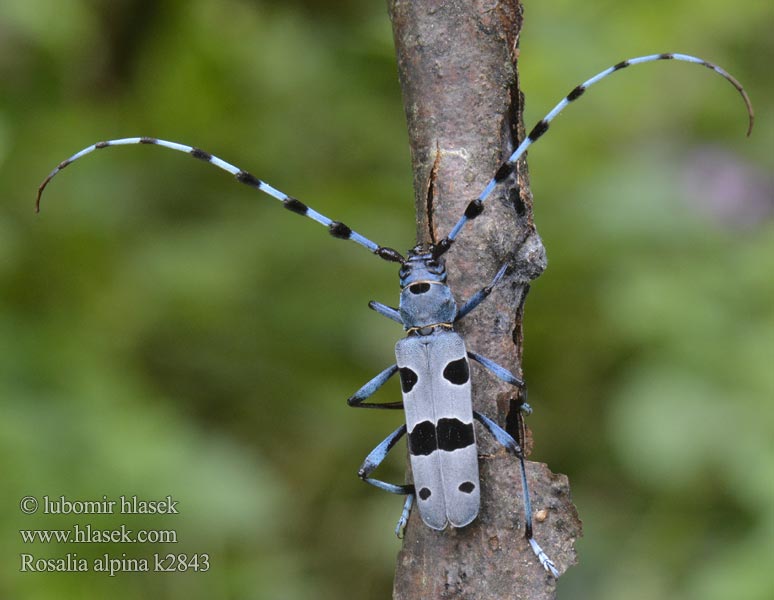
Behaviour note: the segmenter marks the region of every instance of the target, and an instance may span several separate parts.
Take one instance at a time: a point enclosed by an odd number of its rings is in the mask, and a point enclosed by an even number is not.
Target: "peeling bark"
[[[438,241],[448,233],[471,199],[478,195],[504,159],[524,136],[522,117],[523,102],[516,69],[523,7],[515,0],[388,0],[392,22],[412,154],[418,241]],[[397,563],[393,597],[400,600],[448,598],[475,599],[554,598],[556,581],[542,569],[525,538],[519,466],[515,458],[507,454],[477,426],[480,459],[482,507],[478,519],[465,528],[437,532],[423,525],[416,510],[412,512]],[[459,328],[468,347],[521,374],[523,306],[530,283],[546,268],[545,251],[534,224],[526,161],[521,160],[514,175],[491,195],[481,216],[468,224],[446,256],[450,285],[459,303],[488,283],[506,259],[512,255],[514,268],[486,301],[462,321]],[[571,500],[567,477],[551,473],[543,463],[527,462],[536,538],[561,572],[576,562],[573,544],[580,534],[580,523]],[[514,390],[474,365],[474,408],[513,430],[515,420],[508,410],[515,405]],[[526,444],[528,452],[532,442],[528,434]]]

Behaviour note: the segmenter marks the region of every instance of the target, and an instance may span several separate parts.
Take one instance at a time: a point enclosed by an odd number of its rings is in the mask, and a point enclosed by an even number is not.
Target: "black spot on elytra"
[[[443,377],[451,383],[455,385],[463,385],[469,381],[469,368],[467,360],[465,357],[458,360],[449,362],[444,369],[443,373]]]
[[[475,484],[472,482],[468,481],[459,485],[458,489],[462,492],[469,494],[473,492],[475,489]]]
[[[431,492],[428,488],[424,487],[419,490],[418,494],[421,500],[426,500],[431,496]]]
[[[438,446],[436,435],[436,429],[432,422],[428,421],[422,421],[415,426],[413,430],[409,433],[408,442],[409,452],[414,455],[426,456],[437,450]]]
[[[452,451],[470,446],[475,443],[473,423],[463,423],[457,419],[442,418],[438,422],[436,429],[438,448],[445,451]]]
[[[418,284],[413,284],[409,286],[409,290],[412,294],[419,295],[426,293],[430,290],[430,283],[416,283]]]
[[[407,367],[404,367],[399,369],[402,392],[406,393],[410,392],[418,381],[418,376],[414,371]]]

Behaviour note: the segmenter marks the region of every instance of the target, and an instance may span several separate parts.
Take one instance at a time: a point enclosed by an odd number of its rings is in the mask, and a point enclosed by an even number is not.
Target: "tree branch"
[[[471,199],[479,194],[501,162],[524,136],[522,117],[523,103],[516,70],[523,7],[515,0],[388,0],[412,153],[418,241],[438,241],[448,233]],[[478,519],[465,528],[437,532],[423,525],[416,510],[412,513],[396,569],[393,597],[400,600],[438,598],[504,599],[513,598],[554,598],[555,582],[541,567],[525,538],[519,464],[478,428],[482,506]],[[534,226],[526,162],[520,161],[515,175],[487,200],[482,216],[468,224],[446,256],[450,284],[459,303],[489,282],[508,256],[513,255],[513,270],[482,305],[465,318],[459,328],[470,350],[482,354],[520,374],[523,306],[529,283],[546,268],[544,248]],[[534,513],[536,538],[562,572],[576,561],[573,544],[580,533],[580,523],[571,500],[566,476],[552,474],[543,463],[526,463]],[[474,407],[503,425],[513,422],[514,390],[474,366]]]

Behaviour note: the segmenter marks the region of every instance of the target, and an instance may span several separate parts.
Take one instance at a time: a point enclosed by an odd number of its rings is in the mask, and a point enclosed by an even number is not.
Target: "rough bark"
[[[475,198],[524,133],[521,116],[523,104],[516,69],[522,9],[516,0],[388,0],[412,152],[418,241],[438,241],[448,233],[471,199]],[[465,528],[434,531],[425,526],[413,510],[396,567],[394,597],[400,600],[450,598],[473,599],[554,598],[555,580],[542,569],[525,539],[519,465],[477,426],[480,458],[482,507],[478,519]],[[483,215],[468,224],[446,256],[450,284],[459,303],[489,282],[505,259],[514,252],[514,270],[486,301],[460,323],[469,350],[481,353],[521,375],[523,306],[530,281],[540,275],[546,265],[544,249],[533,221],[526,163],[521,161],[514,177],[489,196]],[[535,520],[535,537],[562,572],[576,562],[573,543],[580,534],[580,523],[571,500],[566,476],[552,474],[544,464],[528,462],[528,476]],[[514,390],[474,365],[474,408],[506,426],[510,406],[514,406]]]

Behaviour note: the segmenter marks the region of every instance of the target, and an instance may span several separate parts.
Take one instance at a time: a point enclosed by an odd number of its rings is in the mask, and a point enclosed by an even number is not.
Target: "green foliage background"
[[[400,330],[366,309],[368,299],[396,303],[395,269],[351,244],[333,242],[320,226],[298,219],[215,169],[154,147],[119,148],[85,159],[52,182],[41,216],[32,214],[35,187],[56,163],[88,144],[112,137],[150,135],[200,145],[384,243],[405,250],[413,244],[411,173],[389,23],[383,2],[151,0],[4,0],[0,5],[0,278],[0,598],[320,599],[388,597],[398,542],[391,533],[401,501],[362,484],[355,475],[363,456],[399,422],[400,415],[348,410],[344,399],[389,362]],[[745,141],[743,105],[721,79],[685,63],[643,66],[603,83],[569,111],[529,155],[538,226],[549,252],[550,268],[535,284],[527,305],[525,373],[530,384],[536,447],[533,458],[569,475],[586,534],[577,546],[582,561],[559,581],[563,599],[774,598],[774,211],[772,81],[774,6],[762,0],[747,0],[732,7],[719,0],[527,2],[520,65],[529,126],[580,80],[624,57],[663,51],[687,52],[720,63],[745,83],[758,112],[756,132]],[[47,574],[18,572],[22,551],[40,557],[209,552],[213,569],[208,574]],[[180,516],[23,516],[17,503],[26,494],[77,499],[129,496],[179,499]],[[178,531],[178,545],[24,545],[19,528],[70,527],[75,523]],[[386,478],[401,479],[403,460],[400,450],[384,470]],[[380,399],[399,394],[393,381]]]

